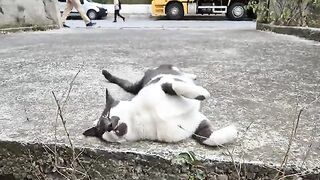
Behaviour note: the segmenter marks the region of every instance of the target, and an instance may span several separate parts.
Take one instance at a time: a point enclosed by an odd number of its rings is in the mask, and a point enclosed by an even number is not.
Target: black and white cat
[[[136,95],[129,101],[120,101],[114,100],[106,89],[106,106],[100,118],[95,124],[95,126],[82,133],[86,136],[95,136],[109,142],[120,142],[144,140],[151,140],[165,142],[177,142],[192,137],[202,144],[213,146],[221,145],[233,142],[237,136],[237,130],[233,125],[214,131],[210,122],[200,111],[200,102],[210,96],[209,92],[202,87],[194,83],[196,76],[192,74],[183,73],[178,68],[171,65],[162,65],[156,68],[148,70],[140,81],[133,83],[112,75],[106,70],[101,71],[107,80],[118,85],[126,91]]]

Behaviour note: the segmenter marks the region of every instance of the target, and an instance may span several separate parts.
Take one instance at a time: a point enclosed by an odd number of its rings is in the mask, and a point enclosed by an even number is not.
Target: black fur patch
[[[153,84],[159,82],[161,79],[161,77],[159,77],[157,78],[152,80],[149,84]]]
[[[118,116],[112,116],[110,119],[111,122],[109,124],[106,129],[106,131],[110,132],[111,131],[115,129],[118,124],[118,123],[120,119]]]
[[[127,125],[124,123],[120,123],[122,124],[118,124],[120,125],[114,130],[117,136],[122,136],[126,134],[127,132]]]
[[[115,100],[112,104],[112,108],[113,107],[117,106],[120,102],[119,100]]]
[[[136,82],[137,83],[132,83],[126,80],[116,77],[111,74],[106,70],[102,70],[102,73],[106,79],[110,82],[118,85],[123,89],[126,91],[135,95],[138,94],[141,89],[149,84],[151,80],[155,77],[159,75],[164,74],[180,75],[182,73],[181,72],[174,69],[172,65],[164,64],[166,65],[161,65],[158,67],[154,69],[150,69],[146,71],[142,79]]]
[[[173,88],[171,83],[165,83],[161,85],[162,90],[167,94],[172,95],[177,95]]]
[[[106,89],[106,110],[104,111],[110,111],[111,108],[117,106],[120,102],[121,101],[116,100],[108,93],[108,89]]]
[[[106,131],[108,120],[103,117],[100,117],[99,121],[97,125],[97,126],[91,128],[86,130],[83,134],[83,135],[88,136],[92,136],[96,137],[101,138],[104,132]]]
[[[183,80],[176,78],[174,78],[175,81],[184,82]]]
[[[209,138],[212,133],[211,127],[208,121],[207,120],[203,120],[199,125],[194,134],[192,137],[201,143],[207,139],[208,138]]]
[[[110,82],[118,85],[126,91],[133,94],[138,94],[138,92],[142,89],[143,81],[141,80],[135,83],[132,83],[128,81],[117,77],[112,75],[106,70],[102,70],[102,73],[106,79]]]
[[[84,136],[89,136],[98,137],[98,132],[96,127],[91,127],[93,128],[88,129],[84,132],[83,133]]]
[[[206,98],[202,95],[200,95],[198,96],[194,99],[199,100],[201,101],[205,99]]]
[[[83,135],[88,136],[93,136],[101,138],[104,132],[105,133],[106,131],[110,131],[109,132],[114,129],[117,125],[119,120],[119,117],[114,116],[109,119],[109,117],[110,109],[118,104],[121,101],[118,101],[114,100],[110,94],[108,93],[108,89],[106,89],[106,104],[104,109],[100,117],[97,125],[96,126],[89,129],[84,132]]]
[[[162,74],[166,74],[179,75],[182,73],[178,71],[177,71],[172,68],[174,66],[167,64],[163,64],[165,65],[160,65],[158,68],[154,69],[150,69],[146,71],[142,80],[143,84],[142,85],[143,87],[148,84],[151,80],[152,79],[157,76]]]

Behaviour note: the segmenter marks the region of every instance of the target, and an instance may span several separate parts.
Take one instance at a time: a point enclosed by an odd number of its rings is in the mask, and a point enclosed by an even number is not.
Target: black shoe
[[[113,23],[116,23],[118,21],[114,20]]]
[[[123,17],[123,21],[125,22],[125,17]]]
[[[90,22],[86,24],[86,27],[91,27],[97,24],[93,22]]]
[[[68,28],[70,28],[70,26],[69,26],[64,23],[63,22],[63,27]]]

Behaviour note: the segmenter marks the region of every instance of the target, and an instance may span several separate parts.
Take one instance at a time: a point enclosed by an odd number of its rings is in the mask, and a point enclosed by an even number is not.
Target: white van
[[[108,13],[107,9],[107,5],[105,4],[96,3],[91,0],[80,0],[81,3],[83,8],[87,15],[91,20],[96,19],[100,19],[106,17]],[[62,14],[66,6],[66,0],[58,0],[59,8]],[[79,16],[79,14],[75,8],[73,8],[70,14],[70,16]]]

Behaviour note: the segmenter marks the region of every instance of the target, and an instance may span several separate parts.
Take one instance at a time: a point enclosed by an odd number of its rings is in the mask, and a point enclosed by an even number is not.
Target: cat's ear
[[[112,109],[110,108],[113,107],[115,103],[116,103],[114,99],[109,93],[107,87],[106,90],[106,106],[108,109]]]
[[[83,133],[84,137],[85,136],[97,137],[98,135],[98,131],[97,127],[93,127],[89,129],[88,129],[84,132]]]

